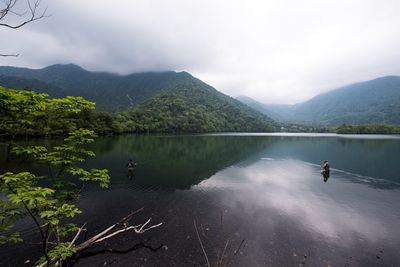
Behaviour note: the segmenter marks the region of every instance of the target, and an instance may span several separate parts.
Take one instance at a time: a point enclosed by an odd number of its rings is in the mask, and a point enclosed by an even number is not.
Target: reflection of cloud
[[[279,214],[284,214],[293,218],[306,229],[311,232],[322,234],[330,238],[338,238],[342,243],[344,239],[350,241],[355,234],[371,241],[393,237],[392,229],[396,229],[393,218],[386,220],[384,215],[400,213],[392,203],[399,203],[399,192],[375,190],[363,185],[349,183],[335,177],[331,177],[327,184],[323,183],[318,169],[314,166],[293,160],[285,160],[267,161],[263,160],[245,168],[232,167],[219,173],[199,185],[194,189],[207,190],[211,187],[235,192],[224,194],[224,201],[228,206],[238,202],[248,209],[272,208],[278,210]],[[348,174],[338,173],[337,175],[350,175]]]

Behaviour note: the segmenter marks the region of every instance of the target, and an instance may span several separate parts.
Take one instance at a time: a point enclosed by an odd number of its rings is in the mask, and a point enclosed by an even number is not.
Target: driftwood
[[[149,218],[145,223],[136,225],[129,225],[129,220],[136,214],[143,210],[143,208],[131,213],[127,216],[123,218],[118,222],[110,226],[98,234],[90,238],[82,243],[75,246],[76,241],[82,232],[86,230],[85,227],[86,223],[81,227],[79,229],[77,233],[69,244],[69,248],[75,247],[76,251],[75,253],[78,253],[93,246],[94,245],[108,239],[112,237],[128,231],[133,231],[137,234],[142,234],[151,229],[156,228],[162,225],[162,222],[157,224],[150,225],[151,219],[153,218]],[[61,258],[57,257],[50,259],[51,260],[35,266],[38,267],[45,267],[54,264],[57,266],[61,266]]]

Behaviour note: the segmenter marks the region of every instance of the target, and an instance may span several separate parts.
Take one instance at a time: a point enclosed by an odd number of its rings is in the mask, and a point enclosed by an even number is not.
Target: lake
[[[88,237],[117,221],[131,211],[144,207],[144,211],[136,216],[134,222],[142,223],[152,216],[153,223],[164,222],[163,226],[141,235],[129,234],[112,239],[87,251],[73,266],[204,266],[206,261],[196,234],[195,223],[211,265],[215,264],[217,257],[225,250],[223,262],[233,266],[400,266],[400,136],[373,136],[322,134],[277,134],[224,134],[169,136],[144,136],[130,135],[111,137],[100,137],[92,147],[97,156],[84,164],[89,168],[106,168],[110,170],[111,182],[109,190],[90,185],[83,192],[78,205],[84,212],[76,218],[79,223],[87,222]],[[24,261],[37,259],[39,247],[33,244],[7,246],[0,251],[0,266],[27,266]],[[22,222],[18,226],[28,241],[37,235],[29,222]],[[330,178],[325,182],[320,172],[322,160],[329,160],[331,167]],[[138,163],[132,176],[128,175],[125,165],[130,158]],[[11,166],[13,170],[32,166],[29,162]],[[31,141],[38,144],[50,144],[50,140]]]

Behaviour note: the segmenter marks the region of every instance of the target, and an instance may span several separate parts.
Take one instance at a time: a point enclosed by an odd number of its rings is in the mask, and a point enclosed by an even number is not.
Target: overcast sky
[[[245,95],[266,103],[294,103],[303,101],[322,92],[351,83],[387,75],[400,75],[400,0],[301,0],[253,1],[188,0],[42,0],[43,5],[47,5],[51,17],[34,22],[18,30],[11,30],[0,27],[0,53],[20,53],[18,58],[0,58],[0,65],[6,65],[39,68],[55,63],[75,63],[87,69],[124,73],[170,70],[189,72],[219,90],[231,96]]]

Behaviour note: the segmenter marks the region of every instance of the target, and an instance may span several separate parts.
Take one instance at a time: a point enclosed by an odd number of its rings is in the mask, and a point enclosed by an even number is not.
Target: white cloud
[[[302,101],[321,92],[346,84],[385,75],[400,74],[400,17],[397,12],[400,8],[400,2],[395,0],[379,1],[375,0],[335,1],[271,1],[173,0],[169,1],[155,0],[119,1],[93,0],[47,1],[51,17],[31,24],[18,31],[0,29],[1,42],[0,49],[7,52],[16,51],[22,55],[17,58],[0,58],[0,65],[14,65],[28,67],[42,67],[49,64],[72,62],[93,70],[101,70],[124,73],[154,70],[186,70],[230,96],[247,95],[265,102],[290,103]]]

